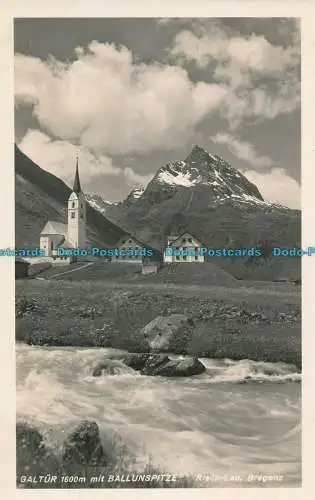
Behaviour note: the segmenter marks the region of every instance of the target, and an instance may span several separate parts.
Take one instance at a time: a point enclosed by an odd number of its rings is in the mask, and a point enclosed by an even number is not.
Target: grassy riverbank
[[[192,290],[188,287],[181,290],[163,289],[155,289],[154,285],[148,289],[128,288],[128,285],[118,288],[105,282],[25,280],[16,283],[16,340],[35,345],[49,345],[98,346],[125,349],[131,352],[145,352],[147,349],[140,329],[157,316],[173,313],[184,313],[193,321],[193,327],[183,328],[170,347],[174,353],[208,357],[240,359],[248,358],[259,361],[279,361],[293,363],[301,368],[301,342],[300,293],[288,295],[279,293],[268,296],[268,283],[265,295],[262,290],[233,289],[233,293],[227,288],[221,293],[219,289],[207,290]]]

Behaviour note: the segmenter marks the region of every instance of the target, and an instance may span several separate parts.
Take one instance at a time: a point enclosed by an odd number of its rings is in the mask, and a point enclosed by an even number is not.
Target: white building
[[[204,256],[199,254],[198,250],[204,246],[200,241],[189,233],[185,232],[180,235],[174,235],[168,236],[167,243],[167,248],[164,249],[163,255],[163,259],[164,263],[185,262],[193,262],[197,263],[204,262]]]
[[[68,225],[54,221],[48,221],[44,227],[40,234],[40,247],[45,253],[45,260],[50,260],[56,264],[67,264],[74,261],[74,257],[58,255],[58,248],[65,249],[73,249],[80,248],[82,249],[86,247],[86,203],[84,195],[81,188],[78,167],[78,157],[76,163],[76,167],[75,178],[72,192],[68,200]]]
[[[122,250],[126,255],[117,255],[112,257],[111,262],[123,262],[137,264],[142,264],[142,257],[140,251],[143,246],[137,239],[130,235],[126,234],[124,237],[119,240],[115,246],[115,248]],[[136,255],[137,252],[140,255]],[[130,250],[129,255],[127,254]],[[133,255],[130,254],[133,253]]]

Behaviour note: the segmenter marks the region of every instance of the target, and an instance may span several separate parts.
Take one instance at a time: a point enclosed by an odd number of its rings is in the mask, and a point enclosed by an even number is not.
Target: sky
[[[74,19],[68,18],[32,19],[15,19],[15,140],[20,149],[42,168],[52,173],[71,185],[74,177],[75,157],[78,151],[81,182],[84,192],[99,195],[110,201],[121,201],[137,184],[146,185],[161,166],[172,160],[183,160],[196,144],[222,157],[255,183],[266,200],[283,204],[291,208],[300,208],[300,58],[300,29],[298,20],[291,18],[160,18]]]

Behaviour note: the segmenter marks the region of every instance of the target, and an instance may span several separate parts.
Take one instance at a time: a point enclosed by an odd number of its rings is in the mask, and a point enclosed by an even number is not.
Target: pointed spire
[[[76,167],[75,178],[73,188],[73,192],[75,192],[77,194],[81,192],[81,188],[79,176],[78,165],[78,152],[76,155]]]

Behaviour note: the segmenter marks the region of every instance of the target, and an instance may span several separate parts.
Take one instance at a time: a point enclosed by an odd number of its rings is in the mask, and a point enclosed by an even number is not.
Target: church
[[[44,253],[47,260],[55,264],[68,264],[75,261],[77,257],[58,255],[58,248],[67,249],[86,248],[87,244],[86,237],[86,200],[81,188],[78,164],[78,156],[76,162],[76,167],[74,183],[72,191],[68,200],[68,223],[64,224],[56,221],[48,221],[40,234],[40,248]]]

